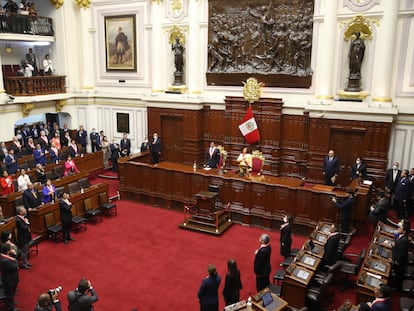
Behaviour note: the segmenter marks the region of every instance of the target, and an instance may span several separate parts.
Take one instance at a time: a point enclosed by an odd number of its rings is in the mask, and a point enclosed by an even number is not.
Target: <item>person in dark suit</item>
[[[388,213],[389,207],[389,201],[385,195],[385,191],[378,191],[376,195],[377,201],[374,205],[370,207],[370,212],[368,217],[371,222],[374,226],[374,228],[376,227],[379,221],[383,222],[384,224],[387,220]]]
[[[50,146],[50,140],[47,136],[45,131],[43,130],[41,131],[40,132],[40,136],[37,140],[37,144],[38,143],[40,144],[42,149],[47,150],[49,150]]]
[[[202,282],[198,292],[198,296],[200,307],[200,311],[218,311],[219,309],[218,289],[221,281],[221,277],[218,274],[215,266],[211,264],[208,267],[208,276],[202,280]]]
[[[407,206],[408,218],[411,218],[412,214],[414,210],[414,168],[410,168],[410,173],[408,177],[409,181],[408,192],[408,199]]]
[[[87,142],[87,132],[81,124],[78,131],[77,130],[77,135],[76,142],[80,144],[83,148],[86,148]]]
[[[149,138],[145,137],[140,147],[140,152],[144,152],[148,150],[149,148],[149,144],[148,139]]]
[[[337,208],[341,209],[340,210],[341,232],[345,233],[349,233],[350,231],[350,226],[352,218],[352,212],[354,205],[355,201],[354,190],[352,189],[348,189],[347,191],[348,197],[343,200],[339,201],[338,201],[336,197],[332,197],[332,199],[335,203]]]
[[[93,128],[90,134],[90,140],[91,144],[92,152],[95,152],[101,149],[100,135],[99,134],[96,130],[97,129]]]
[[[113,139],[111,145],[110,143],[111,159],[112,165],[112,169],[114,172],[118,172],[118,160],[120,156],[120,150],[119,146],[115,141],[115,139]]]
[[[8,174],[13,175],[17,173],[19,168],[18,161],[18,160],[14,155],[14,150],[9,148],[8,153],[5,158],[5,163]]]
[[[242,285],[240,273],[239,269],[237,267],[237,262],[233,259],[229,259],[227,264],[228,268],[227,273],[225,277],[225,283],[224,288],[222,293],[224,298],[225,304],[226,306],[240,301],[240,290],[242,289]]]
[[[336,179],[339,173],[339,160],[335,155],[334,151],[333,150],[329,150],[328,155],[324,158],[323,167],[323,173],[325,177],[325,184],[328,185],[336,185]]]
[[[352,165],[351,170],[351,176],[350,176],[352,180],[359,178],[364,179],[366,179],[367,173],[367,167],[365,163],[361,157],[357,157],[356,160],[355,164]]]
[[[399,162],[394,162],[392,168],[388,169],[387,168],[385,179],[385,191],[388,192],[391,198],[391,208],[395,208],[395,205],[393,199],[393,194],[395,190],[395,188],[399,180],[401,175],[401,171],[399,168]]]
[[[395,286],[400,289],[404,278],[404,269],[407,263],[408,259],[409,242],[408,235],[410,231],[410,224],[408,220],[400,221],[396,234],[395,240],[392,244],[392,254],[393,268],[395,272]]]
[[[206,157],[206,163],[208,167],[213,168],[217,168],[218,165],[220,160],[220,152],[218,148],[216,147],[214,142],[211,142],[210,145],[209,149],[207,150]]]
[[[69,291],[67,296],[69,304],[70,310],[93,310],[92,304],[98,301],[98,296],[92,286],[90,281],[83,277],[79,282],[77,287],[74,291]],[[76,307],[72,309],[71,306],[78,306]]]
[[[75,140],[76,139],[72,139],[72,140],[69,146],[69,152],[72,158],[74,158],[80,155],[80,152],[77,144]]]
[[[3,163],[7,154],[8,154],[8,151],[6,146],[4,142],[1,142],[0,145],[0,162]]]
[[[401,175],[396,185],[393,196],[394,202],[394,207],[396,211],[398,219],[403,219],[407,216],[408,212],[407,207],[407,203],[409,199],[409,182],[410,184],[408,177],[409,171],[405,169],[401,171]]]
[[[24,206],[29,212],[38,208],[42,203],[41,196],[38,190],[34,188],[33,184],[28,182],[27,187],[28,187],[23,193],[23,197],[22,195]]]
[[[68,244],[68,241],[74,241],[75,239],[71,237],[72,212],[72,204],[69,199],[69,194],[66,192],[64,192],[59,202],[60,216],[61,221],[62,225],[62,229],[64,244]]]
[[[126,132],[125,134],[124,132],[123,137],[120,142],[121,154],[122,157],[129,156],[131,151],[131,142],[129,138],[128,139]]]
[[[391,300],[392,288],[388,285],[384,284],[380,284],[379,286],[374,289],[374,294],[376,298],[371,302],[363,302],[359,304],[358,309],[360,311],[391,311],[392,309],[392,304]]]
[[[0,265],[2,284],[4,289],[4,293],[6,297],[6,304],[9,310],[20,310],[15,307],[14,297],[16,293],[19,280],[18,271],[18,263],[16,259],[17,254],[11,247],[11,245],[6,243],[2,243],[0,247]]]
[[[333,223],[330,228],[330,234],[324,246],[324,250],[323,263],[325,265],[331,266],[332,265],[339,259],[338,256],[338,248],[340,240],[340,236],[338,231],[335,225]]]
[[[34,311],[51,311],[53,307],[54,307],[56,311],[62,311],[61,306],[58,295],[58,293],[55,289],[52,293],[43,293],[39,296],[38,301],[35,307]]]
[[[153,139],[150,144],[151,156],[153,165],[154,164],[156,164],[160,162],[160,157],[162,150],[162,142],[157,133],[154,133],[153,135]]]
[[[14,136],[13,139],[12,143],[11,143],[9,148],[14,150],[14,154],[17,159],[21,158],[23,156],[22,149],[23,146],[22,145],[18,139],[17,136]]]
[[[285,259],[290,256],[291,252],[292,238],[292,233],[291,233],[293,221],[293,216],[291,215],[285,215],[283,218],[283,223],[280,228],[280,255],[282,255]]]
[[[271,254],[270,237],[266,234],[262,234],[259,239],[260,247],[255,252],[254,268],[254,272],[256,276],[256,288],[258,292],[267,287],[270,283],[269,276],[271,271],[271,267],[270,260]]]
[[[17,245],[21,251],[21,255],[20,257],[21,263],[21,267],[25,269],[29,269],[33,265],[27,261],[27,257],[28,259],[29,243],[31,240],[31,234],[29,224],[27,217],[27,212],[25,208],[20,205],[17,209],[16,225],[17,231]]]

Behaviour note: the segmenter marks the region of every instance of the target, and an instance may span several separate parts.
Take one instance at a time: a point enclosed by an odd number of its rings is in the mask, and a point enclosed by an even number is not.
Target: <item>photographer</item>
[[[98,297],[93,288],[90,281],[85,278],[83,278],[79,281],[78,288],[68,293],[69,311],[88,311],[93,310],[92,304],[98,301]]]
[[[10,244],[2,243],[0,249],[0,259],[1,275],[1,279],[3,284],[4,292],[6,299],[5,303],[9,309],[7,310],[20,310],[15,307],[14,296],[15,296],[19,280],[18,271],[18,263],[16,259],[17,253],[11,248]]]
[[[47,311],[52,310],[54,305],[56,311],[62,311],[61,306],[58,295],[61,290],[61,287],[58,287],[58,288],[51,290],[50,289],[48,293],[43,293],[39,296],[37,305],[35,307],[35,311]]]

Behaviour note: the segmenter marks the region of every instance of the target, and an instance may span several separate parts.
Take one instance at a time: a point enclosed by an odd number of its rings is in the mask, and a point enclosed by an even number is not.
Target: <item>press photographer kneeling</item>
[[[35,307],[35,311],[48,311],[53,309],[53,307],[54,307],[56,311],[62,311],[58,295],[62,291],[62,287],[60,286],[52,290],[51,288],[48,292],[49,293],[43,293],[39,296],[37,305]]]

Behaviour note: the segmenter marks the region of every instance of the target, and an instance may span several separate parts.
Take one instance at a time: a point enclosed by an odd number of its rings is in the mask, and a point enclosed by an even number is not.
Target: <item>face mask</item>
[[[395,164],[393,167],[394,170],[398,169],[398,168]]]
[[[284,217],[283,218],[284,223],[287,223],[288,221],[287,217],[286,216]]]
[[[357,160],[356,163],[356,164],[360,164],[361,162]]]
[[[154,140],[158,139],[157,138],[157,136],[153,136]]]

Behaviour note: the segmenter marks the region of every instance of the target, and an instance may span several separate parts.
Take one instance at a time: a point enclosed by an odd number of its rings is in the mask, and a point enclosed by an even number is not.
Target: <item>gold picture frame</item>
[[[136,32],[136,15],[121,15],[119,16],[105,16],[104,20],[105,22],[105,38],[106,60],[106,71],[137,71]]]

